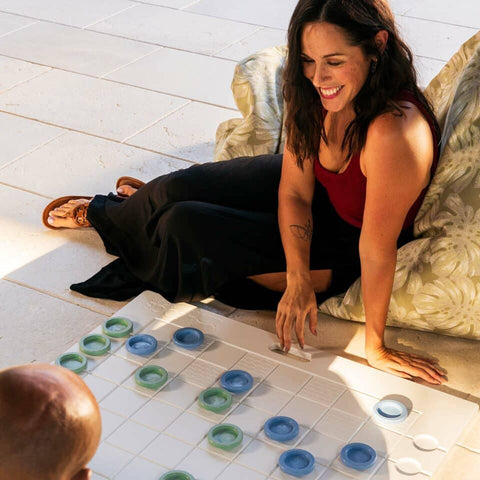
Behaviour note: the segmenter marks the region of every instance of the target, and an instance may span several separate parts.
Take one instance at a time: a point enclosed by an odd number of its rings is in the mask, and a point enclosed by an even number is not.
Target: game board
[[[281,471],[277,464],[282,451],[296,447],[311,452],[315,458],[315,469],[304,479],[339,480],[426,480],[432,476],[478,409],[476,404],[313,348],[306,348],[302,359],[275,351],[276,338],[273,334],[187,304],[171,304],[157,294],[145,292],[115,314],[133,321],[133,335],[140,332],[152,335],[159,341],[156,352],[145,358],[130,354],[125,347],[125,339],[112,339],[110,352],[100,357],[88,357],[87,371],[81,375],[98,400],[101,408],[103,431],[100,447],[90,464],[94,479],[155,480],[170,470],[186,470],[197,480],[282,480],[294,478]],[[219,384],[218,378],[229,369],[243,369],[253,375],[254,385],[246,394],[233,395],[233,402],[228,411],[220,414],[207,411],[198,405],[197,398],[205,388]],[[363,442],[373,447],[378,455],[375,464],[365,472],[348,468],[338,459],[341,447],[350,442]],[[243,430],[243,443],[233,451],[223,451],[209,444],[206,437],[211,427],[219,423],[234,424]],[[276,442],[266,437],[263,428],[265,421],[276,414],[294,418],[299,424],[299,436],[286,443]],[[373,418],[372,407],[383,398],[400,399],[408,408],[408,417],[401,423],[384,425]],[[158,391],[138,386],[134,380],[135,370],[146,364],[160,365],[168,371],[168,382]],[[174,332],[185,325],[201,329],[205,335],[203,346],[191,351],[180,348],[171,341]],[[67,351],[79,351],[77,343]],[[94,332],[102,333],[99,326]]]

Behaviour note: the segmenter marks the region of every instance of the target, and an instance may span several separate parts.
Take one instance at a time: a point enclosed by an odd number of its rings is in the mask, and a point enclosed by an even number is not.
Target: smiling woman
[[[432,361],[386,348],[383,337],[395,266],[397,247],[412,239],[412,225],[437,162],[439,129],[431,108],[417,86],[411,52],[398,35],[393,17],[385,0],[299,0],[288,29],[288,55],[285,68],[283,94],[286,104],[286,146],[283,154],[242,157],[225,162],[203,164],[162,176],[144,184],[137,181],[123,186],[123,197],[98,195],[91,199],[74,197],[58,199],[44,210],[45,225],[51,228],[81,228],[93,226],[103,239],[107,251],[120,257],[89,280],[70,288],[87,295],[125,300],[147,288],[159,292],[171,301],[193,301],[212,295],[235,307],[277,309],[276,330],[283,348],[290,349],[293,328],[302,347],[307,317],[312,333],[316,333],[317,303],[346,289],[361,274],[367,320],[366,355],[372,365],[405,378],[417,376],[436,384],[444,380]]]

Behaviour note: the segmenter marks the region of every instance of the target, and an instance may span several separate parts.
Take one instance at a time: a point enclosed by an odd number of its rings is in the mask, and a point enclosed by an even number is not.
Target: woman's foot
[[[117,188],[117,193],[124,197],[128,197],[134,194],[138,189],[135,188],[129,185],[125,184]]]
[[[92,226],[86,218],[88,207],[90,200],[85,198],[80,198],[78,199],[73,199],[48,212],[48,217],[47,221],[50,226],[54,228],[79,228]]]

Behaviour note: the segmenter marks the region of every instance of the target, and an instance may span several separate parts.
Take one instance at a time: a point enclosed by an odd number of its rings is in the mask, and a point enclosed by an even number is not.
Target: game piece
[[[203,343],[204,339],[204,334],[198,329],[189,327],[185,327],[177,330],[173,335],[173,339],[174,343],[180,347],[190,350],[197,348]]]
[[[174,470],[166,473],[160,477],[160,480],[195,480],[195,478],[187,472],[178,470]]]
[[[132,332],[133,328],[132,322],[128,318],[120,317],[115,317],[108,319],[103,323],[102,328],[103,333],[111,337],[116,338],[120,338],[128,336]]]
[[[313,471],[315,466],[315,460],[312,454],[305,450],[299,449],[291,449],[282,453],[279,459],[279,465],[282,471],[293,476],[299,477],[307,475]]]
[[[222,375],[220,380],[222,387],[230,392],[235,393],[242,393],[247,391],[252,388],[253,384],[253,378],[248,372],[241,370],[231,370],[226,372]]]
[[[243,434],[242,430],[238,427],[234,425],[224,423],[226,424],[220,424],[212,427],[208,433],[208,442],[213,446],[220,449],[229,451],[237,447],[242,443],[243,439]]]
[[[350,468],[362,471],[368,469],[375,463],[377,455],[374,449],[368,445],[363,443],[350,443],[343,447],[340,454],[340,458],[343,464]]]
[[[164,385],[168,378],[168,372],[163,368],[159,366],[155,365],[147,365],[138,369],[135,374],[135,381],[139,386],[155,390],[159,388]]]
[[[297,422],[293,419],[289,417],[285,416],[277,416],[271,418],[265,422],[264,427],[265,435],[273,440],[280,442],[285,442],[291,440],[297,436],[299,432],[299,426]]]
[[[219,388],[210,388],[201,392],[198,399],[198,402],[202,408],[216,413],[220,413],[226,410],[231,406],[232,402],[232,395],[227,391],[223,389]]]
[[[395,400],[386,399],[378,402],[374,405],[373,410],[375,419],[381,422],[386,423],[398,423],[404,421],[408,415],[408,411],[406,406],[402,402]]]
[[[75,373],[79,374],[86,370],[87,364],[87,359],[82,353],[68,352],[70,353],[65,353],[59,356],[55,361],[56,365],[58,365],[68,369]]]
[[[125,346],[126,346],[127,351],[133,354],[141,356],[146,356],[152,354],[157,348],[157,340],[153,336],[145,334],[139,334],[133,336],[128,339]]]
[[[99,334],[91,334],[84,337],[80,340],[79,345],[80,351],[87,355],[96,356],[100,356],[106,354],[110,348],[111,342],[109,338],[103,335]]]

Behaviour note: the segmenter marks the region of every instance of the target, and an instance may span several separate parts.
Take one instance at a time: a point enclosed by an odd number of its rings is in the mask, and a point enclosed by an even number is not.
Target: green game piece
[[[79,374],[86,370],[87,364],[87,358],[83,354],[79,353],[72,352],[68,352],[61,355],[56,359],[55,364],[61,366],[70,370],[75,373]]]
[[[103,333],[111,337],[116,338],[120,338],[128,336],[132,332],[133,328],[132,321],[127,318],[123,317],[114,317],[105,321],[102,326]]]
[[[177,470],[175,471],[171,471],[166,473],[160,477],[160,480],[195,480],[193,476],[188,473],[184,471],[181,471]]]
[[[168,372],[163,368],[159,366],[153,365],[147,365],[138,369],[135,374],[135,381],[139,386],[155,390],[159,388],[164,385],[168,378]]]
[[[220,388],[214,387],[202,391],[198,399],[198,402],[202,408],[216,413],[220,413],[226,410],[231,406],[232,402],[232,395],[225,390]]]
[[[243,434],[242,430],[238,427],[234,425],[230,424],[220,424],[211,428],[208,434],[208,440],[211,445],[217,448],[225,450],[231,450],[237,447],[242,444],[243,438]]]
[[[80,340],[79,345],[80,350],[87,355],[95,356],[99,356],[103,355],[108,352],[110,348],[111,342],[109,338],[103,335],[99,334],[92,334],[84,337]]]

